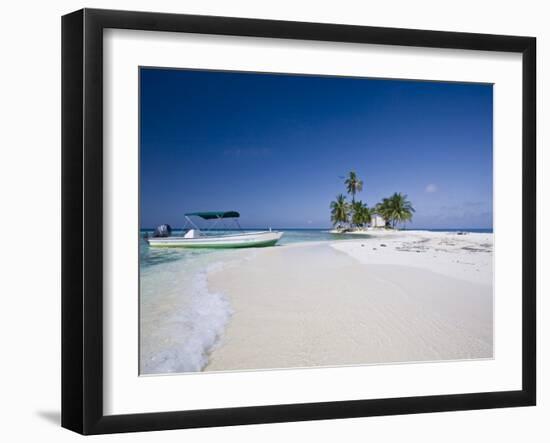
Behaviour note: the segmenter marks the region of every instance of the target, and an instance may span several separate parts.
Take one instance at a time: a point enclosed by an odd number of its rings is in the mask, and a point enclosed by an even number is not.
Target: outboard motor
[[[172,234],[172,229],[170,225],[168,224],[163,224],[156,227],[153,237],[168,237]]]

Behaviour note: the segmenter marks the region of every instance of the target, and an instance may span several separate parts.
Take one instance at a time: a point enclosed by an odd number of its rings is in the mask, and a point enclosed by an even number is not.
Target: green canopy
[[[236,218],[241,217],[239,213],[235,211],[211,211],[207,212],[196,212],[183,214],[186,216],[197,216],[203,219],[208,220],[224,218]]]

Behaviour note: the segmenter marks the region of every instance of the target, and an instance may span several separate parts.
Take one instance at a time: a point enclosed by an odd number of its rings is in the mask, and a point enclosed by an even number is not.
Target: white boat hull
[[[252,232],[214,236],[203,236],[196,238],[184,238],[183,236],[165,237],[154,237],[145,239],[151,247],[171,247],[194,248],[235,248],[258,247],[272,246],[276,244],[278,240],[282,237],[283,232],[275,231],[265,231],[261,232]]]

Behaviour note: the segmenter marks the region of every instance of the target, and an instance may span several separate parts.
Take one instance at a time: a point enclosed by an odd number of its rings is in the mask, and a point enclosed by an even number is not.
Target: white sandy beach
[[[209,356],[209,362],[204,370],[211,371],[349,365],[398,362],[488,358],[493,357],[493,325],[492,264],[493,234],[465,234],[413,231],[396,232],[376,231],[369,238],[296,244],[262,249],[239,251],[239,259],[208,275],[209,291],[223,293],[231,303],[233,314],[218,344]]]

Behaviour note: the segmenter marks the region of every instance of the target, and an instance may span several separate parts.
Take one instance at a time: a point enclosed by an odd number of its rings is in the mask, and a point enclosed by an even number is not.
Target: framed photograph
[[[84,9],[62,17],[62,222],[62,426],[83,434],[93,434],[536,405],[536,278],[535,38],[233,18]]]

